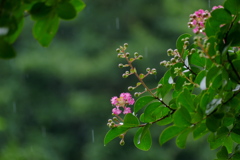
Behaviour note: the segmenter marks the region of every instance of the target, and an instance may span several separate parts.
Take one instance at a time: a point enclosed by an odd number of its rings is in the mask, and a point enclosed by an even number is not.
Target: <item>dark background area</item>
[[[148,76],[146,83],[151,87],[156,85],[166,69],[160,66],[159,62],[168,58],[165,51],[169,48],[175,48],[175,41],[179,35],[187,32],[192,33],[191,29],[186,28],[190,14],[199,9],[211,10],[214,5],[222,4],[224,0],[147,0],[135,1],[115,0],[95,1],[85,0],[86,8],[72,21],[62,21],[58,33],[48,48],[43,48],[33,39],[31,31],[33,24],[31,17],[26,17],[24,31],[14,46],[18,53],[17,57],[11,60],[1,60],[0,67],[0,105],[1,109],[0,120],[0,160],[102,160],[111,159],[118,160],[122,159],[155,160],[210,160],[214,158],[214,153],[210,150],[205,138],[194,141],[190,135],[185,150],[178,149],[175,145],[173,140],[159,147],[158,137],[164,127],[155,126],[152,128],[153,146],[148,152],[138,150],[133,143],[134,130],[128,133],[125,139],[125,146],[119,146],[119,139],[115,139],[106,146],[103,145],[104,136],[109,129],[106,125],[108,119],[112,118],[111,113],[112,107],[110,103],[110,98],[118,95],[122,92],[127,92],[127,87],[136,84],[136,77],[130,77],[122,80],[121,75],[126,71],[117,67],[119,63],[124,63],[124,59],[117,59],[116,48],[126,42],[130,45],[128,51],[133,54],[135,51],[144,56],[144,60],[134,63],[138,68],[139,72],[144,72],[147,67],[155,67],[159,73],[155,76]]]

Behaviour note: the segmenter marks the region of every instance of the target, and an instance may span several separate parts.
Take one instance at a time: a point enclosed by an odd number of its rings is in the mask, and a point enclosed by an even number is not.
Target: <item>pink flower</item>
[[[125,107],[128,105],[133,105],[135,102],[134,97],[133,99],[130,93],[121,93],[119,98],[116,96],[112,97],[111,100],[110,99],[112,105],[116,106],[116,108],[113,108],[112,111],[113,114],[118,115],[122,113],[122,110],[118,109],[121,107],[123,107],[123,111],[124,109],[123,114],[131,113],[131,108],[129,107]]]
[[[190,21],[188,22],[189,28],[193,28],[193,32],[196,34],[201,33],[205,35],[204,31],[205,27],[205,23],[206,19],[208,19],[210,17],[210,13],[207,10],[205,11],[201,9],[198,9],[200,10],[194,12],[194,13],[190,15]]]
[[[219,5],[218,6],[214,6],[212,9],[212,11],[219,8],[225,8],[223,6]]]
[[[131,112],[131,108],[129,107],[125,107],[123,113],[124,114],[132,113]]]
[[[117,96],[115,96],[111,98],[111,103],[112,105],[116,105],[118,102],[117,98],[118,100]]]
[[[115,108],[113,108],[112,111],[113,114],[117,115],[121,114],[122,111],[117,107]]]

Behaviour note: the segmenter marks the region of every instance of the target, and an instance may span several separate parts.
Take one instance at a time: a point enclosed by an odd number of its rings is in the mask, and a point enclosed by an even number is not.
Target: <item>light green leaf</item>
[[[193,98],[190,92],[188,91],[190,90],[184,89],[179,95],[177,99],[177,104],[180,106],[184,106],[189,112],[193,112],[195,109],[193,102]]]
[[[190,132],[191,132],[191,128],[190,128],[186,130],[182,133],[176,138],[176,145],[180,148],[184,149],[186,145],[187,138]]]
[[[134,137],[134,143],[137,148],[142,150],[145,151],[149,150],[151,148],[152,142],[151,134],[149,128],[152,125],[148,124],[146,126],[139,128]]]
[[[176,126],[182,127],[186,127],[191,125],[191,117],[188,111],[185,107],[181,106],[183,107],[180,108],[176,111],[175,112],[173,115],[174,123]]]
[[[134,108],[134,113],[136,113],[141,109],[154,100],[155,100],[155,98],[151,96],[144,96],[142,97],[141,97],[138,99],[137,100],[135,103]]]
[[[86,6],[84,2],[81,0],[71,0],[70,3],[73,4],[73,5],[75,8],[77,12],[78,12],[82,11],[85,7]]]
[[[34,36],[42,46],[48,46],[54,37],[58,29],[59,25],[59,19],[57,15],[53,14],[49,15],[49,16],[42,20],[38,20],[35,24],[33,30],[33,34]]]
[[[181,56],[183,56],[183,52],[184,42],[185,40],[184,39],[192,37],[190,36],[193,36],[187,33],[180,35],[178,39],[177,38],[176,47],[177,48],[179,53],[180,53]]]
[[[165,128],[161,134],[159,138],[159,142],[161,146],[162,145],[168,141],[175,137],[181,133],[187,128],[183,127],[173,126],[168,126],[170,127]]]
[[[203,136],[207,133],[208,133],[208,130],[205,123],[201,123],[199,124],[195,127],[193,132],[193,136],[195,140],[198,139]]]
[[[107,144],[115,138],[126,132],[129,128],[124,126],[119,126],[114,128],[113,128],[107,132],[107,134],[105,136],[104,141],[104,145],[105,145]]]
[[[139,126],[140,122],[139,122],[138,118],[130,113],[128,114],[126,114],[124,118],[123,126],[126,127],[135,127]]]

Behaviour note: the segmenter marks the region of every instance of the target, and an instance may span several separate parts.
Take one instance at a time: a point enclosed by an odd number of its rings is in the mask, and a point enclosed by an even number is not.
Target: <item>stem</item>
[[[145,83],[142,78],[140,78],[136,70],[135,71],[134,73],[135,75],[143,86],[153,97],[159,101],[166,107],[173,111],[175,111],[171,108],[169,107],[171,106],[169,106],[162,100],[158,97],[154,95],[154,93],[150,90],[152,89],[149,89],[147,85]],[[132,60],[131,62],[128,57],[127,58],[126,53],[124,53],[125,56],[130,68],[134,70],[134,68],[132,64]]]

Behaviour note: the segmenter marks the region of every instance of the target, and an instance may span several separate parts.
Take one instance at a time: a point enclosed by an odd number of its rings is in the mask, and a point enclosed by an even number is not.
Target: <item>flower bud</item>
[[[139,92],[135,92],[134,95],[135,97],[139,97],[140,95],[140,93]]]
[[[150,70],[150,68],[146,68],[146,72],[149,72]]]
[[[124,43],[124,47],[127,48],[128,47],[128,43]]]
[[[156,69],[154,68],[151,70],[152,74],[156,75],[157,73]]]
[[[165,66],[167,62],[165,59],[164,61],[160,62],[160,65]]]
[[[116,56],[119,58],[123,58],[124,56],[120,53]]]
[[[121,138],[120,144],[122,147],[125,143],[123,139],[122,140]]]
[[[128,89],[130,91],[134,90],[135,88],[136,87],[129,86]]]
[[[169,56],[173,54],[173,50],[172,49],[168,49],[167,52],[168,57]]]
[[[129,57],[130,55],[130,53],[128,51],[125,55],[127,56],[125,57]]]
[[[121,51],[118,47],[116,50],[119,54]]]
[[[139,55],[138,52],[135,52],[134,55],[136,57],[140,56]]]
[[[184,41],[184,45],[188,45],[187,46],[189,45],[189,41]]]
[[[143,58],[142,54],[141,56],[140,54],[138,57],[139,60],[142,60]]]
[[[119,68],[123,68],[124,66],[121,62],[118,66]]]
[[[123,74],[122,76],[123,78],[127,78],[129,76],[127,74]]]
[[[163,85],[162,84],[158,84],[157,88],[161,88]]]
[[[113,119],[114,121],[118,121],[117,117],[113,117]]]
[[[110,123],[113,122],[112,119],[108,119],[109,124]]]

